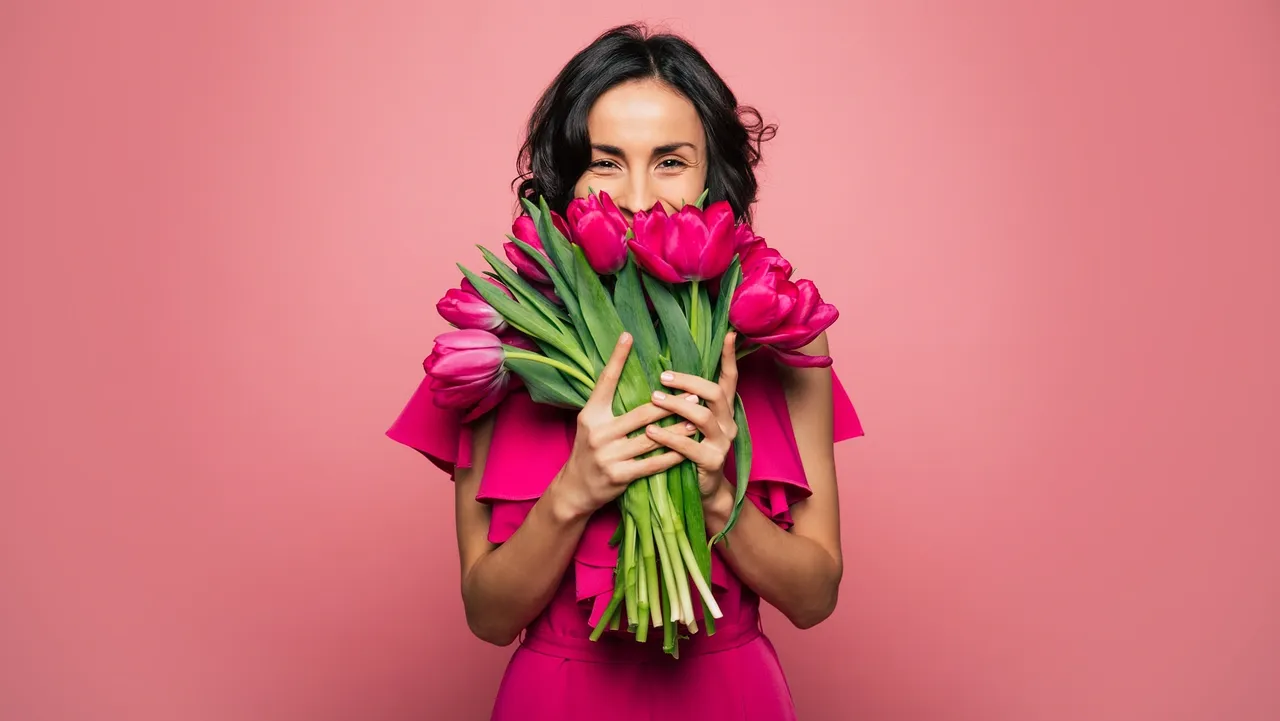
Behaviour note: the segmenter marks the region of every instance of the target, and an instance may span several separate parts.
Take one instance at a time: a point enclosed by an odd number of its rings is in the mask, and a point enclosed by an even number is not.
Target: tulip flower
[[[744,276],[742,284],[737,288],[732,299],[729,314],[730,322],[747,341],[771,349],[784,364],[800,367],[826,367],[832,363],[830,356],[812,356],[798,351],[813,341],[838,319],[836,306],[823,302],[816,285],[810,280],[789,281],[789,267],[777,262],[766,261]]]
[[[480,417],[496,406],[506,396],[511,380],[511,373],[503,366],[504,352],[501,339],[489,331],[477,329],[464,329],[444,333],[436,338],[432,352],[424,361],[424,369],[431,378],[430,388],[434,391],[434,401],[438,407],[467,411],[463,421],[468,422]]]
[[[764,238],[756,236],[748,224],[744,223],[737,227],[735,234],[735,251],[739,256],[744,274],[748,274],[759,265],[768,261],[772,261],[782,267],[786,273],[786,277],[790,277],[793,271],[791,264],[775,249],[768,246]]]
[[[785,269],[776,263],[766,263],[744,272],[742,281],[736,289],[731,300],[729,315],[730,324],[745,338],[765,335],[777,328],[789,315],[796,302],[797,293],[794,284],[789,282]]]
[[[732,209],[727,201],[719,201],[702,210],[693,205],[686,205],[673,215],[668,215],[661,204],[655,205],[652,211],[636,213],[633,223],[634,238],[628,243],[641,267],[648,273],[668,283],[694,282],[713,279],[724,273],[734,259],[736,231]]]
[[[437,304],[437,309],[441,316],[460,329],[472,329],[489,331],[498,334],[508,327],[504,317],[482,297],[469,280],[464,279],[459,288],[450,289]],[[510,296],[511,292],[493,279],[489,279],[491,283],[503,289]]]
[[[602,192],[571,201],[566,211],[570,230],[569,237],[573,243],[581,247],[589,264],[598,274],[605,275],[615,274],[625,265],[627,258],[627,239],[629,230],[627,221],[607,193]]]
[[[551,279],[542,266],[529,256],[523,249],[513,242],[508,242],[503,245],[506,256],[518,273],[535,284],[551,284]],[[531,217],[526,214],[518,217],[514,222],[512,228],[512,236],[536,249],[545,256],[546,252]],[[569,237],[569,230],[563,218],[553,212],[552,217],[554,225],[564,236]]]

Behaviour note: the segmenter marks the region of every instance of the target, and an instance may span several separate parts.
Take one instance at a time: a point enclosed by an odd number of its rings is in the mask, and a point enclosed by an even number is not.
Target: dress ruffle
[[[476,500],[489,504],[492,509],[488,540],[499,545],[511,537],[572,451],[575,412],[534,402],[525,390],[514,390],[495,410],[493,434]],[[792,527],[791,507],[811,494],[798,449],[783,389],[768,357],[750,356],[740,361],[739,392],[743,400],[753,444],[753,459],[747,498],[783,529]],[[457,468],[472,466],[471,432],[459,413],[435,406],[428,379],[424,378],[386,435],[392,439],[417,450],[452,478]],[[591,518],[573,558],[573,574],[577,600],[590,608],[588,623],[598,622],[612,594],[618,549],[607,545],[621,519],[615,504],[608,504]],[[833,441],[837,442],[864,435],[861,423],[849,397],[833,367]],[[739,585],[717,552],[713,552],[711,582],[721,593]],[[731,454],[726,475],[734,479]]]

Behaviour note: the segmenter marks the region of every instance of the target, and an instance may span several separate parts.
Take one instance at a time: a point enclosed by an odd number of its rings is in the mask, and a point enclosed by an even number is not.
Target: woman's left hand
[[[686,392],[691,395],[675,395],[655,392],[652,403],[684,418],[703,435],[703,440],[698,441],[652,424],[647,429],[647,435],[656,442],[679,453],[697,465],[700,492],[704,499],[712,497],[725,481],[724,470],[725,460],[738,431],[734,417],[734,406],[738,376],[736,360],[735,333],[731,331],[726,336],[722,352],[719,382],[714,382],[694,375],[672,372],[663,373],[661,378],[666,387]]]

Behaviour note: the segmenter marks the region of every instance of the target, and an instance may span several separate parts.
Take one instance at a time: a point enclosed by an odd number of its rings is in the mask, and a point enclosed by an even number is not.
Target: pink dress
[[[592,517],[552,602],[526,630],[507,667],[496,698],[491,721],[566,721],[570,719],[740,721],[786,721],[795,718],[795,708],[775,651],[761,628],[758,596],[740,582],[718,552],[713,554],[711,584],[724,616],[716,622],[715,636],[699,633],[681,643],[679,660],[661,653],[661,634],[642,645],[629,636],[608,633],[595,643],[587,637],[611,597],[617,550],[607,545],[619,519],[613,503]],[[525,391],[516,391],[497,408],[491,447],[476,499],[491,505],[490,542],[501,543],[509,539],[572,450],[574,412],[534,403]],[[790,506],[810,494],[792,428],[786,400],[770,359],[759,353],[741,361],[739,386],[755,448],[747,498],[783,528],[791,527]],[[470,432],[455,413],[435,407],[425,378],[386,435],[421,452],[445,472],[471,465]],[[862,435],[859,418],[833,369],[834,438],[836,442]]]

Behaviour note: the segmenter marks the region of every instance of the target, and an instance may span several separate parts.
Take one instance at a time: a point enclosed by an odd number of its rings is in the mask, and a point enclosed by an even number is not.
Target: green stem
[[[631,484],[626,492],[635,495],[634,512],[637,518],[640,544],[640,553],[644,566],[644,574],[640,582],[637,615],[637,640],[643,642],[647,637],[649,625],[645,620],[645,616],[650,616],[654,627],[661,625],[659,604],[658,573],[651,514],[649,507],[648,489],[645,484]]]
[[[625,595],[625,582],[623,575],[619,572],[615,585],[615,589],[609,604],[606,608],[601,619],[594,628],[590,636],[590,641],[597,641],[606,629],[612,626],[617,617],[620,605],[623,603]]]
[[[624,530],[623,551],[620,557],[624,559],[624,589],[625,609],[628,626],[628,631],[635,633],[635,624],[638,617],[638,591],[637,546],[638,530],[633,516],[629,513],[624,513]]]
[[[650,494],[651,509],[658,525],[659,537],[663,541],[657,545],[662,566],[663,580],[669,601],[668,612],[663,615],[664,622],[678,622],[683,620],[682,607],[679,603],[681,597],[678,585],[683,576],[683,570],[679,564],[680,559],[678,548],[672,545],[668,539],[671,529],[671,525],[657,505],[657,491]],[[666,483],[665,472],[650,478],[650,483]]]
[[[695,280],[690,283],[690,302],[688,311],[691,331],[691,334],[695,341],[699,338],[700,316],[699,310],[701,305],[698,295],[700,281]]]
[[[595,383],[578,369],[559,361],[540,354],[519,350],[504,348],[504,354],[509,357],[536,362],[555,368],[571,376],[580,381],[590,389],[594,389]]]
[[[687,564],[688,558],[681,559],[679,539],[684,536],[683,521],[672,509],[666,485],[665,478],[661,484],[652,484],[652,490],[658,515],[663,519],[662,540],[668,544],[669,551],[673,557],[673,569],[678,569],[676,588],[678,592],[679,612],[682,619],[692,632],[696,632],[697,627],[692,608],[691,598],[688,587],[688,575],[693,575],[696,581],[701,575],[696,563]],[[687,569],[680,566],[687,565]]]
[[[723,614],[719,608],[710,589],[700,573],[692,574],[696,586],[704,601],[709,609],[713,618],[721,618]],[[697,560],[685,535],[680,534],[677,539],[680,543],[680,552],[684,556],[685,562],[695,569],[697,568]]]
[[[764,346],[756,345],[748,345],[737,351],[735,355],[736,359],[739,360],[761,349]]]

